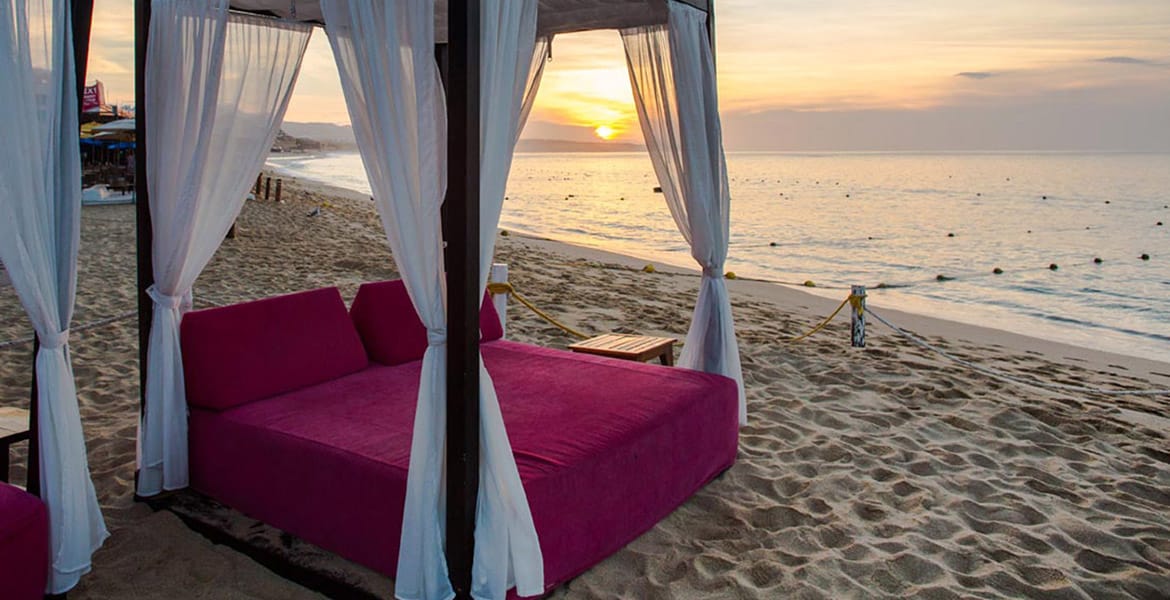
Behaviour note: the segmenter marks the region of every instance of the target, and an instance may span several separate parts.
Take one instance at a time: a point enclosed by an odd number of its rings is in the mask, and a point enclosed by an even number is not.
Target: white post
[[[851,294],[859,300],[855,303],[851,302],[852,308],[851,314],[852,318],[852,328],[851,343],[853,347],[865,347],[865,314],[864,314],[866,295],[866,287],[854,285],[851,290]]]
[[[508,294],[496,294],[492,296],[493,303],[500,320],[501,328],[506,338],[507,311]],[[489,276],[489,282],[494,283],[508,283],[508,264],[494,263],[490,269]]]

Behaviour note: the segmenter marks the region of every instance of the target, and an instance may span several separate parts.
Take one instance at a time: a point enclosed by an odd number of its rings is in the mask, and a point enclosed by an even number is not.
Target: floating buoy
[[[1107,200],[1103,203],[1107,204],[1111,204],[1111,201]]]
[[[779,245],[775,242],[770,242],[769,246],[774,247],[778,246]]]
[[[1043,195],[1042,198],[1042,200],[1046,200],[1049,198],[1045,195]]]
[[[642,269],[643,272],[650,273],[654,273],[657,271],[656,270],[653,264],[652,264],[647,263]]]
[[[1086,226],[1085,229],[1086,230],[1090,230],[1091,228],[1090,226]]]
[[[737,279],[737,276],[733,271],[729,271],[725,273],[725,278],[731,280],[733,280]]]
[[[1144,253],[1140,256],[1141,260],[1146,261],[1150,260],[1150,258],[1149,254]]]
[[[868,240],[872,240],[875,239],[871,236],[868,236],[867,239]]]
[[[619,199],[620,201],[624,201],[625,199],[625,197],[620,197]]]
[[[1104,260],[1099,257],[1095,257],[1092,261],[1096,264],[1102,264]]]
[[[954,238],[955,236],[956,235],[952,232],[949,232],[947,235],[948,238]]]
[[[994,268],[992,272],[995,274],[999,275],[1004,273],[1003,269],[1002,269],[998,267]]]
[[[945,275],[941,274],[940,274],[936,276],[936,280],[941,282],[945,281],[949,281],[954,279],[953,277],[949,277]]]
[[[501,230],[500,234],[501,236],[506,237],[510,236],[510,234],[508,230]]]
[[[656,186],[653,188],[653,192],[658,193],[662,193],[663,190],[662,189],[660,186]]]
[[[1163,226],[1163,222],[1162,221],[1158,221],[1156,224],[1156,226]]]
[[[1055,263],[1051,263],[1048,267],[1050,270],[1054,271],[1058,270],[1059,266]]]
[[[816,283],[811,280],[806,280],[803,284],[804,287],[808,287],[811,288],[816,287]]]
[[[1027,230],[1027,233],[1030,234],[1032,233],[1032,230],[1028,229],[1030,230]]]
[[[845,197],[848,198],[850,197],[850,194],[845,194]]]
[[[981,193],[977,193],[976,195],[977,197],[981,197]]]

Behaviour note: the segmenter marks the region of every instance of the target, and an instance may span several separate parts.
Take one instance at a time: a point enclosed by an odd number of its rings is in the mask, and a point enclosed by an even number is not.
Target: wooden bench
[[[673,344],[678,340],[671,338],[611,333],[598,336],[567,346],[571,351],[641,362],[656,358],[664,365],[673,367]]]
[[[9,482],[9,453],[11,444],[29,439],[29,414],[27,410],[11,407],[0,407],[0,482]]]

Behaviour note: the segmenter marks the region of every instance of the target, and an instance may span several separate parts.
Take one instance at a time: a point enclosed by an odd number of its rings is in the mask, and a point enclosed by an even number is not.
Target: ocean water
[[[869,285],[871,303],[1118,353],[1170,360],[1170,154],[1100,154],[728,153],[732,201],[730,254],[727,267],[738,275],[791,283],[816,282],[810,292],[842,299],[849,284]],[[688,267],[695,265],[665,206],[648,158],[642,153],[516,154],[500,227]],[[356,153],[274,157],[271,165],[288,173],[368,193],[370,189]]]

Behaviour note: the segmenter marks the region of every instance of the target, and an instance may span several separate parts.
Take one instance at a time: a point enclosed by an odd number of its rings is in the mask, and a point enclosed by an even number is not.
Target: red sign
[[[100,81],[96,81],[93,85],[84,87],[83,91],[82,108],[83,112],[96,112],[100,110],[104,97],[104,86]]]

